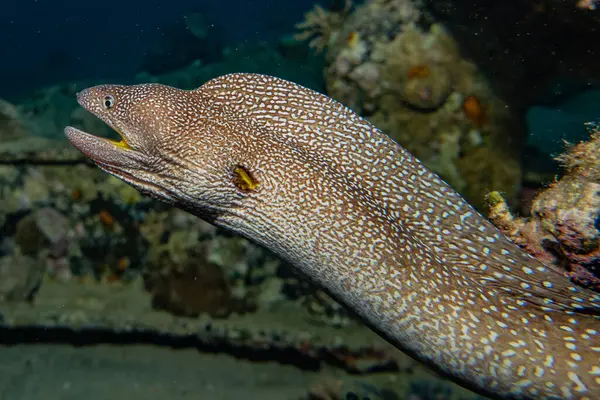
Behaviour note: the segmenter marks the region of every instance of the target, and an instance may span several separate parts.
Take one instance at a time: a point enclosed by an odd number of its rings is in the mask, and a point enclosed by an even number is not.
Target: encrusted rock
[[[8,256],[0,257],[0,303],[5,302],[11,302],[27,300],[31,299],[35,291],[41,284],[45,269],[42,263],[32,257],[22,255],[18,253]]]
[[[537,258],[548,265],[563,269],[576,282],[600,290],[600,132],[597,125],[588,124],[592,139],[573,146],[563,155],[558,158],[565,168],[563,176],[537,195],[532,204],[531,218],[515,218],[502,198],[496,191],[487,197],[491,209],[490,217],[497,227]]]
[[[494,189],[501,190],[512,200],[520,188],[520,152],[526,127],[517,120],[511,110],[490,88],[491,84],[474,63],[461,54],[458,44],[450,32],[426,10],[422,3],[414,0],[369,0],[358,6],[351,12],[329,12],[317,7],[299,27],[306,30],[299,37],[312,39],[311,44],[319,48],[326,48],[326,82],[328,94],[363,115],[425,163],[429,168],[438,173],[474,205],[481,208],[485,194]]]
[[[221,269],[213,263],[203,263],[199,261],[188,264],[183,270],[169,269],[163,274],[149,279],[148,288],[153,296],[152,304],[155,308],[168,311],[176,315],[192,317],[205,313],[214,317],[227,317],[231,312],[239,310],[231,296],[229,286]]]
[[[68,244],[68,236],[69,222],[67,218],[54,209],[49,207],[45,207],[36,210],[19,221],[16,227],[15,241],[24,255],[35,255],[41,250],[45,248],[49,249],[51,254],[55,259],[66,255]]]

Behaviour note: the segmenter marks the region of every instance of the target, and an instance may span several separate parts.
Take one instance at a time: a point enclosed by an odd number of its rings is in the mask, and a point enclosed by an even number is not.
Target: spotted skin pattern
[[[123,142],[114,142],[68,127],[65,131],[72,144],[103,169],[151,196],[176,205],[216,225],[228,228],[262,245],[289,261],[341,302],[356,312],[368,325],[394,345],[457,382],[485,395],[505,399],[600,399],[600,295],[571,284],[563,275],[545,266],[513,244],[434,173],[373,125],[333,99],[282,79],[257,74],[230,74],[212,80],[192,92],[155,84],[129,86],[105,85],[86,89],[78,95],[78,102],[121,134]],[[240,188],[240,170],[251,185]]]

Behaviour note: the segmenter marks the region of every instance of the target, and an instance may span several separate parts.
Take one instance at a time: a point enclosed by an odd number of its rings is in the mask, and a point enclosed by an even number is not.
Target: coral
[[[454,89],[453,65],[458,61],[458,52],[454,44],[447,39],[445,31],[438,25],[433,25],[429,32],[423,32],[413,24],[406,27],[403,33],[398,35],[386,46],[379,46],[373,57],[385,63],[382,68],[383,79],[386,80],[387,89],[393,94],[398,93],[407,105],[420,111],[434,111],[440,108],[445,102]]]
[[[247,312],[255,307],[246,285],[252,285],[249,270],[251,261],[263,252],[242,238],[229,238],[216,235],[214,228],[208,229],[205,223],[200,223],[182,211],[173,209],[166,212],[151,211],[140,226],[141,233],[150,244],[144,274],[147,287],[152,294],[154,306],[180,315],[195,316],[204,313],[217,317],[226,317],[232,312]]]
[[[170,233],[167,243],[160,246],[156,250],[152,249],[145,275],[147,290],[152,293],[154,307],[172,312],[176,315],[195,316],[206,313],[214,317],[226,317],[232,312],[246,312],[253,308],[244,298],[238,299],[232,296],[230,284],[221,267],[209,260],[206,242],[200,243],[196,232],[175,231]]]
[[[352,8],[352,0],[345,0],[344,7],[338,12],[327,11],[322,7],[317,5],[305,15],[305,20],[301,23],[297,24],[297,28],[303,31],[294,37],[300,41],[309,40],[309,46],[321,51],[332,41],[336,40],[336,34],[339,27]]]
[[[30,214],[19,221],[16,226],[15,241],[21,252],[26,255],[35,256],[43,247],[47,246],[48,242],[45,236],[38,227],[35,215]]]
[[[111,176],[105,181],[107,186],[105,191],[111,192],[115,192],[121,202],[127,205],[132,205],[137,203],[142,200],[142,196],[139,191],[129,185],[122,185],[122,182],[118,179],[112,176]]]
[[[144,208],[149,201],[120,181],[109,178],[106,174],[82,161],[72,166],[73,158],[64,164],[63,152],[48,152],[36,150],[26,149],[27,156],[15,166],[2,166],[7,173],[0,177],[0,221],[4,235],[2,243],[6,248],[3,253],[11,255],[14,247],[21,250],[24,255],[34,257],[44,266],[51,277],[64,281],[77,277],[94,276],[99,279],[129,281],[140,268],[141,254],[145,252],[142,236],[137,234],[138,229],[135,225],[145,212]]]
[[[150,210],[146,215],[143,222],[139,225],[139,232],[147,242],[149,242],[150,246],[154,247],[159,245],[164,232],[166,228],[166,221],[168,217],[168,214],[164,212],[159,212],[155,210]]]
[[[25,197],[29,203],[38,203],[42,202],[50,197],[50,189],[43,175],[40,171],[34,168],[29,168],[27,173],[25,177],[23,188]]]
[[[428,73],[424,76],[412,76],[407,71],[407,78],[403,85],[401,90],[402,98],[409,106],[423,111],[436,110],[444,104],[452,92],[452,83],[451,78],[447,70],[437,66],[427,67]]]
[[[16,226],[15,240],[24,255],[36,256],[42,249],[48,249],[50,255],[54,258],[62,257],[67,254],[68,248],[68,238],[69,222],[67,218],[54,209],[48,207],[44,207],[36,210],[19,221]]]
[[[171,262],[177,265],[186,263],[190,253],[195,250],[199,243],[199,235],[197,231],[191,231],[175,230],[168,233],[170,234],[166,244],[161,247],[165,250],[164,251],[158,250],[165,254]]]
[[[513,216],[501,195],[495,191],[487,197],[490,208],[490,218],[496,226],[515,242],[546,264],[565,271],[576,282],[600,291],[600,132],[596,124],[587,124],[591,134],[591,140],[573,146],[558,158],[564,168],[563,176],[537,195],[532,205],[530,218],[518,218]]]
[[[9,256],[0,257],[0,302],[17,301],[30,300],[41,283],[44,272],[44,265],[32,257],[26,256],[17,252]]]
[[[478,208],[483,208],[485,194],[494,189],[502,190],[510,199],[516,197],[520,184],[520,158],[521,138],[524,128],[503,101],[495,95],[486,79],[473,63],[462,55],[453,36],[424,9],[420,2],[409,0],[370,0],[359,6],[328,34],[326,44],[326,81],[328,94],[360,113],[414,154],[430,168],[439,174]]]
[[[482,194],[487,194],[493,187],[502,188],[502,190],[510,189],[507,193],[508,198],[514,198],[514,188],[520,180],[519,160],[511,157],[505,152],[494,151],[488,147],[478,146],[472,150],[456,160],[456,165],[462,176],[469,177],[469,184],[463,188],[462,194],[469,199],[480,198]],[[475,204],[481,204],[485,200],[481,200]]]
[[[4,185],[11,185],[15,183],[19,174],[18,168],[12,165],[0,165],[0,179]]]
[[[232,278],[246,277],[250,266],[252,251],[255,250],[254,246],[244,239],[237,237],[224,237],[220,236],[214,238],[209,245],[209,250],[208,259],[212,262],[223,267],[231,270],[230,274]]]
[[[308,287],[306,293],[303,298],[303,303],[316,321],[330,326],[339,327],[344,327],[349,326],[351,320],[348,314],[348,311],[324,292],[320,290],[315,291],[313,287]]]
[[[155,276],[147,280],[148,290],[153,294],[152,305],[158,309],[166,310],[176,315],[194,317],[206,313],[214,317],[226,317],[233,311],[239,311],[235,304],[233,304],[228,284],[221,269],[212,263],[191,262],[188,265],[166,269],[167,272],[159,277]]]
[[[43,265],[50,276],[64,282],[72,278],[72,273],[69,259],[72,243],[70,232],[70,223],[68,219],[55,209],[48,207],[42,207],[33,211],[19,220],[16,224],[16,229],[14,237],[14,241],[17,248],[15,252],[34,259],[39,263]]]
[[[264,279],[262,284],[260,286],[258,292],[255,296],[256,305],[267,310],[271,310],[275,308],[286,300],[283,290],[283,280],[272,277],[269,279]],[[264,268],[268,271],[270,268]],[[278,264],[278,260],[274,262]]]

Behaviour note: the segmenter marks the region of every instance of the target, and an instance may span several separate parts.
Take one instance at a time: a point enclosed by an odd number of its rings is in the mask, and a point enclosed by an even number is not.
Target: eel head
[[[210,105],[195,93],[167,86],[155,84],[135,85],[100,85],[83,90],[76,96],[80,105],[103,121],[120,135],[121,141],[116,141],[94,135],[73,127],[66,127],[65,133],[71,144],[105,171],[128,183],[150,196],[188,209],[207,218],[223,209],[231,208],[233,202],[244,196],[244,188],[254,188],[253,176],[238,165],[240,154],[232,154],[241,147],[236,144],[236,136],[229,133],[209,111]]]

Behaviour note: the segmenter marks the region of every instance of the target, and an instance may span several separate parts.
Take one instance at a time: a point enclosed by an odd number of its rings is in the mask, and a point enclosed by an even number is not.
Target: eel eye
[[[106,95],[103,100],[103,104],[105,108],[106,109],[110,109],[114,106],[115,102],[115,100],[113,96],[111,95]]]

